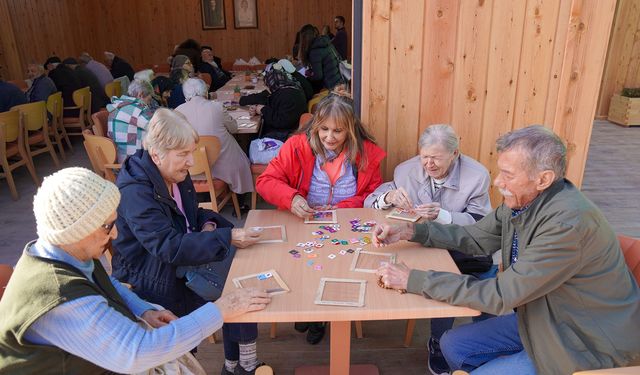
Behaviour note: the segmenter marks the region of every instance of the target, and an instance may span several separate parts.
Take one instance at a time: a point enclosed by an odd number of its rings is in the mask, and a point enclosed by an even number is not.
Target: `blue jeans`
[[[225,359],[235,361],[239,360],[239,344],[247,344],[256,341],[258,334],[257,323],[225,323],[223,326],[223,343]]]
[[[431,320],[431,337],[437,340],[439,340],[445,332],[453,327],[454,322],[455,318],[436,318]],[[477,273],[470,274],[481,280],[492,278],[496,276],[498,269],[498,265],[493,265],[489,270],[483,273]],[[474,322],[485,320],[494,316],[494,315],[483,313],[479,316],[472,318]]]
[[[536,375],[535,366],[524,349],[518,331],[516,313],[499,316],[475,323],[464,325],[448,331],[441,338],[440,347],[447,362],[452,371],[460,369],[477,375],[488,374],[496,375],[505,374]]]

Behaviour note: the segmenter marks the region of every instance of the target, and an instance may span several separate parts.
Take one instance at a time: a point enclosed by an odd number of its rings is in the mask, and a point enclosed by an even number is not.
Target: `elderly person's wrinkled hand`
[[[394,190],[389,191],[385,197],[385,202],[391,204],[396,207],[404,209],[409,210],[413,209],[413,203],[409,196],[408,192],[402,187]]]
[[[151,326],[154,328],[158,328],[163,326],[174,320],[178,319],[178,317],[174,315],[171,311],[167,310],[147,310],[142,314],[141,318],[147,322]]]
[[[440,204],[437,202],[430,202],[432,203],[427,203],[417,206],[414,210],[417,214],[429,221],[435,220],[438,216],[440,211]]]
[[[224,320],[226,320],[243,314],[248,312],[262,310],[270,303],[271,299],[266,291],[255,288],[242,288],[226,294],[214,302],[220,311]]]
[[[314,210],[309,206],[305,198],[298,194],[293,197],[291,204],[291,208],[290,211],[295,215],[301,218],[305,219],[310,217],[314,214]]]
[[[410,273],[410,269],[403,262],[398,264],[387,264],[379,268],[376,272],[377,275],[381,277],[381,280],[386,288],[390,288],[398,290],[406,290]]]
[[[414,234],[414,227],[412,223],[390,224],[384,223],[376,226],[373,231],[372,240],[375,247],[383,247],[401,240],[408,240],[412,238]]]
[[[259,241],[262,235],[262,231],[255,228],[250,228],[246,229],[240,228],[233,228],[231,235],[231,244],[239,248],[245,248],[256,243],[258,241]]]

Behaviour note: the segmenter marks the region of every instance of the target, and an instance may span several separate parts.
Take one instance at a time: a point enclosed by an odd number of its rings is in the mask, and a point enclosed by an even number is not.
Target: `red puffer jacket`
[[[315,161],[315,157],[309,144],[306,134],[298,134],[288,139],[281,148],[277,157],[273,158],[264,173],[259,176],[256,182],[256,190],[265,200],[281,209],[289,210],[293,197],[298,193],[306,199],[309,189]],[[364,146],[367,162],[365,169],[357,171],[357,189],[355,195],[338,203],[338,208],[362,208],[366,197],[376,189],[383,181],[380,172],[380,164],[386,154],[380,147],[369,141],[365,141]],[[356,165],[359,163],[361,155],[357,155]]]

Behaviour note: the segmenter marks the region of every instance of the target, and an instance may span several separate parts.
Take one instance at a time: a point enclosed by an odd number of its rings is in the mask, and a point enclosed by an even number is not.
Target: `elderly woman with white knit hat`
[[[0,373],[59,374],[63,373],[100,374],[109,371],[124,373],[138,372],[159,366],[180,357],[222,326],[223,320],[250,311],[263,309],[270,300],[265,291],[242,289],[222,297],[214,303],[207,303],[187,316],[179,319],[171,312],[147,303],[107,274],[98,259],[105,251],[110,240],[118,236],[115,224],[120,197],[117,187],[88,170],[81,168],[66,168],[46,178],[34,198],[34,210],[39,240],[27,244],[0,303]],[[148,330],[137,321],[139,317],[156,329]]]

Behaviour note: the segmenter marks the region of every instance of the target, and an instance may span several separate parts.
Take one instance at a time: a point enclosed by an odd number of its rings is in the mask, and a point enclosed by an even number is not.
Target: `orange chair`
[[[101,110],[91,115],[93,122],[93,134],[104,137],[108,137],[108,120],[109,112],[105,110]]]
[[[215,163],[219,156],[221,148],[220,142],[218,138],[214,136],[200,136],[200,140],[194,155],[194,164],[189,170],[196,192],[208,192],[210,196],[210,203],[201,203],[200,207],[209,208],[217,212],[225,206],[227,202],[231,199],[238,219],[242,218],[241,217],[240,207],[236,193],[230,190],[228,184],[221,180],[214,178],[211,173],[211,168]]]
[[[119,170],[122,165],[117,163],[117,150],[113,141],[109,138],[92,134],[88,129],[83,133],[84,139],[84,146],[93,168],[96,173],[108,180],[115,183],[116,177],[114,170]]]
[[[82,135],[85,129],[90,129],[92,125],[90,117],[91,109],[91,93],[88,86],[74,91],[73,94],[73,98],[75,106],[64,107],[64,109],[78,109],[79,113],[78,117],[63,117],[63,123],[66,128],[79,129],[74,132],[68,132],[68,135]]]
[[[13,268],[9,265],[5,264],[0,264],[0,300],[1,300],[7,285],[13,272]]]
[[[32,160],[33,156],[48,152],[51,156],[57,168],[59,168],[60,164],[54,149],[50,138],[52,133],[49,128],[49,124],[46,113],[47,113],[46,105],[44,101],[41,101],[32,103],[15,106],[11,109],[19,110],[23,116],[25,147],[27,153]]]
[[[73,153],[73,148],[63,123],[63,101],[61,92],[56,92],[48,97],[46,105],[48,112],[52,115],[51,126],[50,128],[58,146],[62,151],[62,140],[64,139],[69,150]]]
[[[201,79],[210,87],[212,82],[212,78],[210,74],[208,73],[198,73],[199,78]]]
[[[7,81],[7,82],[12,84],[19,88],[21,91],[25,92],[28,90],[28,86],[25,80],[9,80],[11,81]]]
[[[0,163],[4,172],[0,174],[0,177],[6,177],[13,200],[17,200],[19,197],[12,174],[13,170],[21,166],[26,166],[36,186],[40,185],[32,160],[25,150],[24,132],[22,120],[22,114],[18,111],[13,110],[6,112],[0,113]],[[15,159],[19,157],[18,161],[9,162],[9,159]]]

